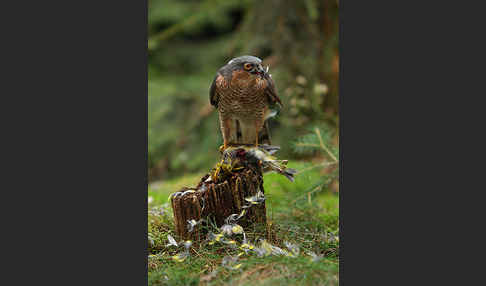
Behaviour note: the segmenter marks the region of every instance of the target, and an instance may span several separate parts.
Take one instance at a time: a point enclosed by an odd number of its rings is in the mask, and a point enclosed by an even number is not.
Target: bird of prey
[[[220,126],[224,142],[222,149],[226,149],[230,145],[253,145],[258,146],[260,136],[260,143],[266,140],[266,143],[271,144],[265,120],[275,115],[282,106],[281,101],[277,95],[275,85],[273,80],[268,72],[268,66],[266,70],[261,66],[262,60],[253,56],[241,56],[231,60],[225,65],[219,69],[211,85],[209,94],[210,103],[218,109],[219,114]]]

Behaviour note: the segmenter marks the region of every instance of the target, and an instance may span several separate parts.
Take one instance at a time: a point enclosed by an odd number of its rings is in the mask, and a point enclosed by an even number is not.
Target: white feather
[[[272,110],[268,112],[267,113],[265,116],[264,120],[268,120],[266,119],[273,117],[277,114],[277,111],[276,110]]]

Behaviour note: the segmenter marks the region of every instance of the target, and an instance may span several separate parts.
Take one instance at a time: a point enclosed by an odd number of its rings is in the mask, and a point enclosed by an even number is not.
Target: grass
[[[232,248],[222,243],[192,245],[189,258],[181,262],[176,262],[171,256],[183,252],[184,247],[166,246],[168,242],[167,235],[170,234],[179,241],[174,231],[172,212],[167,201],[169,195],[184,186],[194,186],[204,174],[188,175],[177,179],[149,185],[150,208],[157,207],[149,213],[149,253],[149,285],[320,285],[338,285],[339,261],[339,216],[339,199],[337,194],[325,188],[321,191],[316,191],[314,183],[326,176],[322,169],[312,167],[311,163],[301,162],[289,162],[290,167],[305,171],[298,174],[293,184],[281,175],[273,173],[265,174],[264,182],[267,211],[267,223],[266,230],[262,232],[246,233],[248,240],[258,246],[257,239],[261,237],[273,245],[288,250],[284,242],[289,242],[299,246],[300,252],[296,257],[281,255],[271,255],[259,257],[255,252],[242,253],[235,265],[241,264],[236,270],[222,266],[224,256],[235,256],[243,252],[238,248]],[[234,234],[233,238],[240,244],[243,236]],[[317,261],[313,260],[310,252],[323,257]]]

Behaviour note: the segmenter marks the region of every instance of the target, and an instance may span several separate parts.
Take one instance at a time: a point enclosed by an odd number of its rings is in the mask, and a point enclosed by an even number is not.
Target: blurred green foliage
[[[272,143],[283,147],[278,156],[290,159],[310,156],[293,152],[290,142],[308,131],[310,126],[326,124],[335,129],[338,121],[337,106],[337,73],[334,69],[337,52],[337,2],[312,0],[300,1],[266,0],[262,1],[244,0],[149,0],[148,28],[149,36],[148,75],[149,113],[148,117],[149,155],[149,180],[177,177],[183,174],[208,171],[219,159],[218,147],[222,144],[217,112],[209,103],[209,88],[217,70],[233,57],[249,54],[261,57],[268,64],[284,106],[281,114],[270,122]]]

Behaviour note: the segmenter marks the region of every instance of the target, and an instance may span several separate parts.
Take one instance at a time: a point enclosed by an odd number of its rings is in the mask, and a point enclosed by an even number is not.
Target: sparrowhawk
[[[265,120],[274,115],[282,105],[281,101],[277,95],[274,82],[267,70],[263,70],[261,59],[253,56],[241,56],[231,60],[217,72],[210,88],[210,103],[218,109],[219,114],[220,126],[224,142],[223,149],[227,149],[228,145],[249,144],[254,144],[258,147],[259,137],[267,136],[269,142],[268,128],[264,128]]]

